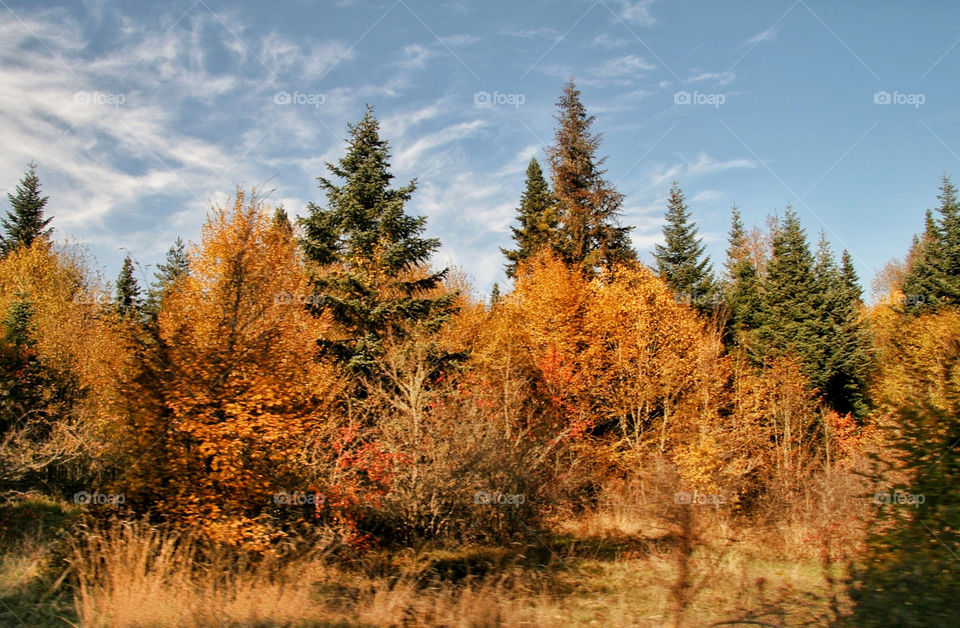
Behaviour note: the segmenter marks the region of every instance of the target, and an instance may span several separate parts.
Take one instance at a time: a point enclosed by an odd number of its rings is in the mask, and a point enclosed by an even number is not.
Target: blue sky
[[[555,103],[567,78],[573,76],[603,138],[609,178],[625,196],[623,223],[634,225],[633,242],[649,264],[672,178],[680,180],[717,270],[722,262],[731,204],[738,203],[749,226],[792,203],[814,241],[823,228],[836,249],[850,249],[865,286],[890,258],[903,257],[927,207],[933,207],[941,173],[960,175],[960,85],[960,6],[950,2],[675,2],[643,0],[481,1],[372,0],[241,2],[214,0],[52,2],[1,0],[0,5],[0,194],[11,191],[30,160],[37,160],[58,239],[84,242],[109,278],[115,276],[127,250],[139,261],[146,281],[176,236],[195,241],[207,210],[241,185],[258,187],[293,213],[304,214],[307,201],[324,201],[314,179],[345,150],[346,123],[360,118],[365,103],[373,104],[392,147],[398,184],[416,176],[420,184],[408,210],[428,216],[428,233],[444,241],[434,263],[460,265],[483,292],[503,277],[499,247],[506,245],[528,158],[540,157],[553,137]]]

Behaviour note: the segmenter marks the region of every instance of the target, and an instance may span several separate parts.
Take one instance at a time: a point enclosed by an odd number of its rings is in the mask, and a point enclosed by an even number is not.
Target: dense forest
[[[0,534],[4,555],[1,617],[10,625],[472,625],[767,625],[933,626],[955,623],[960,535],[960,202],[950,178],[943,174],[933,210],[914,210],[923,233],[873,280],[874,303],[867,305],[850,253],[834,251],[823,232],[812,238],[790,206],[753,228],[733,206],[725,260],[710,261],[680,183],[672,182],[654,265],[642,264],[620,215],[624,198],[607,179],[600,136],[571,79],[557,101],[555,135],[544,164],[531,159],[503,262],[511,282],[480,298],[463,270],[430,265],[440,243],[407,207],[417,182],[393,182],[390,147],[371,106],[352,126],[341,158],[317,178],[321,196],[304,208],[270,207],[256,190],[236,189],[227,206],[211,208],[198,243],[177,239],[148,283],[131,253],[115,281],[105,282],[81,247],[59,243],[33,163],[10,196],[0,244]]]

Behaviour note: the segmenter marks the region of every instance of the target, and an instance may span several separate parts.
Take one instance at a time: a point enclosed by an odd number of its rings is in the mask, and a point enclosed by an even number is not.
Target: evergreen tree
[[[282,204],[275,208],[273,221],[275,226],[280,232],[289,237],[293,237],[293,226],[286,210]]]
[[[430,273],[426,263],[440,245],[437,239],[419,237],[425,228],[426,218],[409,216],[403,211],[415,188],[415,180],[405,187],[391,188],[388,142],[379,137],[379,124],[369,106],[363,119],[355,125],[349,125],[348,153],[336,164],[326,164],[331,173],[344,182],[339,185],[324,177],[317,178],[327,197],[327,208],[309,203],[309,216],[302,221],[305,233],[302,243],[306,256],[322,268],[314,279],[317,298],[312,306],[315,312],[329,311],[345,338],[338,340],[318,340],[322,351],[330,353],[357,373],[372,373],[386,336],[404,337],[413,327],[434,331],[447,320],[454,307],[455,293],[438,293],[448,269]]]
[[[843,251],[840,268],[836,264],[825,236],[822,232],[814,272],[815,277],[817,317],[815,321],[818,334],[815,348],[807,359],[811,364],[811,378],[820,391],[823,398],[831,407],[842,414],[851,413],[861,418],[868,409],[866,401],[866,380],[871,361],[869,336],[861,315],[863,294],[849,252]]]
[[[2,321],[2,333],[0,337],[0,435],[6,435],[11,429],[23,427],[34,419],[43,418],[45,405],[44,398],[47,378],[35,348],[36,342],[32,331],[33,307],[25,295],[18,295]]]
[[[498,283],[494,283],[492,287],[490,298],[490,304],[491,308],[496,307],[500,302],[502,297]]]
[[[558,124],[555,135],[555,144],[547,149],[559,220],[558,237],[555,246],[562,259],[569,264],[580,266],[589,276],[598,266],[636,260],[636,253],[629,242],[629,232],[633,227],[621,227],[618,222],[623,196],[605,179],[604,158],[598,160],[595,155],[600,145],[601,136],[590,132],[595,117],[588,115],[571,78],[558,102],[559,113],[556,117]]]
[[[835,323],[835,336],[831,377],[826,384],[825,397],[839,413],[849,412],[858,417],[863,417],[869,409],[867,391],[868,377],[873,361],[871,336],[862,315],[862,289],[849,252],[844,250],[841,257],[838,288],[840,292],[834,317]]]
[[[808,246],[805,233],[794,211],[788,207],[783,220],[779,222],[773,241],[773,255],[767,266],[762,295],[763,308],[760,325],[757,331],[758,350],[763,358],[770,358],[785,354],[793,354],[804,363],[806,375],[813,380],[817,379],[814,371],[817,363],[818,335],[820,328],[813,257]]]
[[[149,316],[155,316],[159,311],[160,305],[164,292],[181,278],[189,275],[189,259],[187,255],[185,245],[182,238],[178,237],[175,242],[167,251],[165,262],[158,265],[157,270],[154,274],[154,280],[149,287],[146,301],[143,308],[145,313]]]
[[[762,307],[762,286],[760,278],[746,245],[746,236],[738,207],[732,207],[731,228],[728,239],[727,259],[725,263],[726,282],[724,288],[729,317],[727,338],[729,342],[738,344],[749,353],[752,345],[750,334],[759,326]]]
[[[40,196],[40,183],[36,173],[36,164],[30,162],[28,170],[17,186],[15,196],[7,194],[12,206],[12,211],[8,211],[6,219],[0,219],[5,233],[0,238],[0,252],[5,256],[15,249],[21,246],[29,247],[35,239],[41,238],[49,240],[52,229],[46,227],[53,218],[44,218],[44,209],[49,197]]]
[[[555,241],[558,222],[556,206],[547,181],[537,160],[532,157],[526,172],[526,184],[517,213],[519,227],[511,227],[516,248],[512,250],[500,249],[509,261],[506,267],[506,275],[511,278],[515,277],[518,264],[533,256],[542,247],[551,245]]]
[[[945,174],[941,180],[940,192],[937,197],[941,205],[937,208],[938,218],[929,209],[926,214],[924,235],[914,242],[909,259],[909,266],[901,288],[907,299],[907,310],[916,313],[938,309],[942,307],[960,305],[960,204],[955,187]]]
[[[697,227],[690,219],[690,212],[677,181],[673,181],[666,211],[666,223],[663,229],[665,245],[655,244],[654,255],[659,275],[677,295],[681,295],[688,300],[701,312],[708,312],[714,310],[716,288],[709,259],[704,256],[705,247],[697,236]]]
[[[134,275],[134,265],[129,255],[125,257],[121,271],[116,282],[116,289],[114,305],[117,311],[125,315],[129,315],[138,313],[140,309],[140,287]]]
[[[809,365],[808,375],[815,374],[814,382],[825,398],[831,396],[825,387],[833,375],[836,367],[833,354],[837,349],[837,333],[843,318],[846,292],[825,232],[821,229],[813,270],[814,284],[811,321],[816,333],[813,342],[805,358]]]

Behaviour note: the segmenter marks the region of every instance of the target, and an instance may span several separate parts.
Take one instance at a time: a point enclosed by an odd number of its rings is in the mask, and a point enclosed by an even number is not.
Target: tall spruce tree
[[[526,184],[517,213],[518,227],[511,227],[516,249],[500,249],[507,259],[506,274],[511,278],[516,276],[518,265],[531,257],[541,248],[552,245],[556,240],[556,231],[558,224],[557,208],[547,181],[537,160],[532,157],[526,172]]]
[[[960,305],[960,206],[956,189],[945,174],[942,178],[938,199],[941,205],[936,209],[938,217],[928,210],[926,214],[924,235],[914,242],[909,259],[909,266],[901,288],[907,299],[907,310],[916,313],[938,309],[943,307]]]
[[[135,268],[132,260],[129,255],[124,258],[123,265],[116,282],[116,287],[114,303],[116,310],[123,315],[135,315],[139,313],[141,305],[140,298],[141,291],[138,283],[134,275]]]
[[[666,210],[666,223],[663,229],[665,245],[655,244],[654,255],[659,275],[676,294],[688,301],[700,312],[709,312],[715,309],[716,301],[716,287],[709,259],[704,255],[705,247],[698,235],[697,227],[691,220],[690,212],[677,182],[673,180]]]
[[[761,279],[747,247],[746,236],[739,209],[735,205],[731,211],[731,227],[728,238],[727,258],[725,264],[725,277],[724,292],[728,310],[727,343],[739,345],[751,354],[752,343],[751,338],[752,332],[758,328],[760,323],[760,315],[763,305]]]
[[[168,249],[164,263],[159,264],[149,287],[146,300],[143,307],[144,312],[149,316],[154,316],[158,313],[163,294],[180,279],[189,274],[189,259],[186,252],[186,248],[182,238],[178,237],[172,246]]]
[[[783,220],[779,221],[774,237],[772,257],[768,263],[763,288],[763,309],[757,335],[759,354],[765,359],[791,353],[803,362],[806,375],[815,380],[820,327],[814,267],[814,260],[808,245],[805,233],[794,211],[788,206]]]
[[[40,195],[40,183],[36,173],[36,164],[32,162],[28,165],[28,170],[17,186],[15,195],[7,194],[12,206],[5,219],[0,219],[4,232],[0,239],[0,253],[5,256],[18,247],[28,247],[37,239],[49,239],[53,229],[47,227],[52,218],[44,218],[44,210],[49,198]]]
[[[426,218],[406,215],[404,207],[415,189],[415,180],[403,187],[391,188],[389,143],[379,137],[379,124],[369,105],[361,122],[349,125],[348,153],[336,164],[327,164],[329,171],[343,182],[339,185],[322,176],[317,179],[327,198],[326,208],[310,202],[308,218],[303,219],[304,235],[301,243],[307,257],[321,267],[314,280],[317,297],[311,306],[315,313],[329,311],[345,338],[318,341],[321,351],[331,354],[356,372],[369,374],[373,371],[386,336],[403,337],[414,327],[430,330],[439,328],[453,311],[456,294],[437,292],[448,271],[430,272],[427,265],[430,255],[441,246],[438,239],[420,237],[425,228]]]
[[[872,338],[862,315],[863,304],[860,283],[849,252],[845,249],[842,253],[837,288],[839,295],[834,300],[837,309],[833,312],[834,326],[834,339],[832,345],[830,377],[825,384],[824,396],[834,409],[841,413],[850,413],[858,417],[864,417],[869,409],[868,388],[868,377],[873,363]]]
[[[590,132],[595,117],[588,115],[580,99],[580,94],[571,78],[558,102],[557,126],[554,145],[547,149],[559,220],[556,250],[568,264],[580,266],[587,275],[591,274],[599,267],[636,259],[636,253],[630,244],[629,231],[633,228],[619,226],[619,218],[623,197],[604,177],[606,171],[603,167],[605,158],[597,159],[596,154],[601,142],[601,135]]]
[[[821,229],[813,268],[814,287],[813,294],[813,309],[811,320],[816,332],[813,344],[805,359],[809,364],[808,375],[813,375],[817,386],[825,398],[831,396],[826,389],[827,383],[835,373],[837,366],[834,359],[834,353],[837,349],[837,340],[836,335],[843,317],[846,293],[835,259],[825,232]]]

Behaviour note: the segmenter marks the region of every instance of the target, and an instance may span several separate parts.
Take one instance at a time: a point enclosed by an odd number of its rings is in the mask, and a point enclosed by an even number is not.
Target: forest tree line
[[[210,212],[197,243],[174,242],[150,285],[141,287],[130,255],[111,289],[76,249],[55,246],[36,169],[32,164],[14,192],[0,242],[0,474],[6,495],[36,490],[64,496],[95,493],[123,495],[123,512],[198,531],[208,541],[262,552],[319,526],[336,528],[357,547],[431,537],[502,540],[528,530],[549,513],[588,502],[600,483],[665,464],[676,472],[679,486],[723,496],[726,506],[747,517],[764,501],[872,452],[927,500],[910,514],[878,510],[893,523],[872,535],[859,595],[881,599],[896,587],[940,581],[946,609],[957,584],[941,577],[953,557],[919,538],[932,529],[947,547],[958,547],[957,458],[960,424],[957,419],[960,341],[960,208],[954,186],[944,175],[938,200],[902,264],[891,264],[884,278],[885,299],[867,308],[849,252],[835,255],[823,233],[813,248],[794,210],[769,218],[765,229],[748,229],[733,207],[726,258],[715,273],[679,183],[672,184],[653,268],[640,263],[620,216],[624,198],[606,178],[599,136],[572,80],[558,101],[554,144],[546,148],[547,169],[531,159],[504,263],[513,286],[481,301],[460,271],[429,266],[441,242],[426,235],[426,219],[406,213],[417,184],[394,185],[389,151],[371,107],[350,129],[345,155],[317,180],[326,199],[308,205],[300,221],[242,190]],[[480,491],[525,496],[505,509],[473,498]],[[920,552],[907,572],[893,568],[890,548]],[[314,495],[295,504],[277,495]]]

